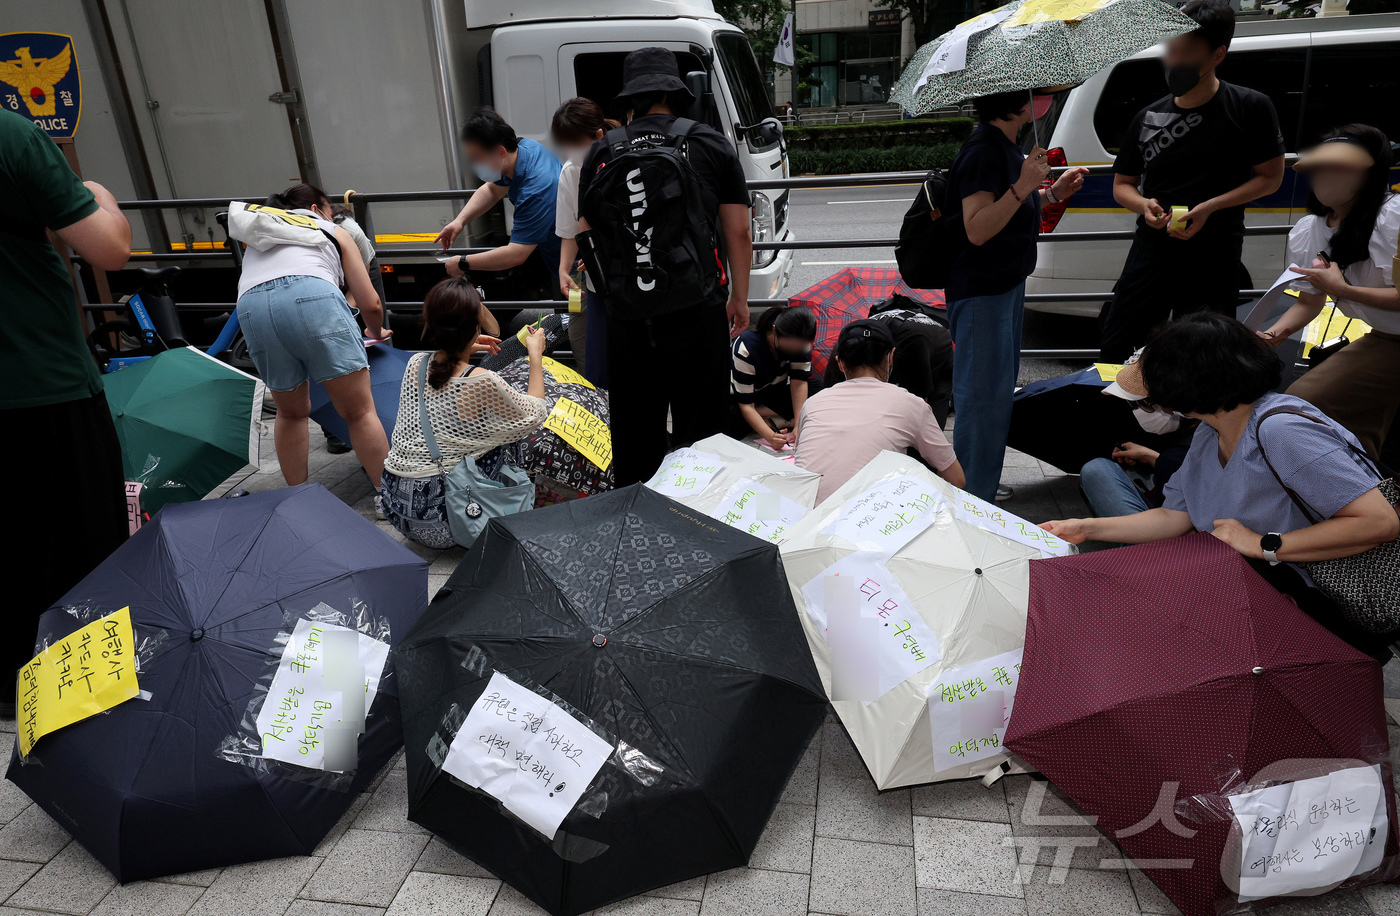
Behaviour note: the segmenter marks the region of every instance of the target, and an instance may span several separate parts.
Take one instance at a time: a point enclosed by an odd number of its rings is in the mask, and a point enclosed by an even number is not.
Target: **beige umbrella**
[[[827,634],[827,604],[835,602],[832,577],[848,576],[874,672],[867,672],[870,692],[857,699],[837,699],[832,703],[880,789],[985,775],[1010,759],[1000,745],[1019,676],[1019,652],[1024,647],[1030,560],[1073,552],[1074,548],[1025,521],[948,484],[910,457],[885,450],[792,529],[780,552],[824,688],[833,695],[833,657]],[[843,633],[831,620],[840,659]],[[1013,758],[1010,772],[1023,772]]]
[[[799,469],[793,464],[725,435],[715,435],[668,454],[647,486],[696,510],[773,543],[782,543],[792,526],[810,511],[815,502],[821,475]]]

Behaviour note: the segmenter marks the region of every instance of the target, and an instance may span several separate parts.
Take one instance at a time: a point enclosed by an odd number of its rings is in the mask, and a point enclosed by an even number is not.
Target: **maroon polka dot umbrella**
[[[838,271],[826,279],[791,297],[788,305],[810,307],[817,315],[817,334],[812,354],[814,374],[820,378],[842,329],[850,322],[868,316],[871,307],[887,300],[897,294],[907,297],[922,305],[941,310],[946,307],[944,293],[940,290],[913,289],[903,282],[896,268],[848,268]]]
[[[1215,806],[1224,816],[1197,816],[1204,808],[1192,796],[1221,796],[1224,774],[1239,770],[1239,781],[1250,784],[1271,764],[1303,758],[1381,763],[1381,785],[1392,785],[1380,665],[1330,633],[1267,584],[1234,550],[1204,532],[1162,542],[1031,562],[1029,614],[1024,663],[1004,744],[1059,787],[1130,854],[1187,916],[1215,916],[1221,904],[1241,905],[1221,877],[1233,820],[1228,802]],[[1394,793],[1384,790],[1389,825],[1383,867],[1357,880],[1362,884],[1385,879],[1397,866]]]

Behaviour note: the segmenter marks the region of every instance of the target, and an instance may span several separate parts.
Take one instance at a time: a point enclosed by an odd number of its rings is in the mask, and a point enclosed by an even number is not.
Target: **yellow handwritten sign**
[[[613,457],[610,431],[607,424],[581,405],[568,398],[560,398],[545,419],[544,426],[554,432],[586,458],[604,471],[610,466]]]
[[[1358,319],[1350,319],[1332,305],[1326,305],[1315,319],[1306,326],[1302,336],[1303,345],[1302,358],[1306,358],[1314,347],[1320,346],[1333,338],[1344,335],[1353,341],[1372,330],[1368,324]]]
[[[1004,24],[1003,28],[1042,22],[1059,21],[1075,21],[1106,5],[1110,0],[1026,0],[1013,16]]]
[[[543,357],[543,366],[556,381],[565,384],[578,384],[596,390],[594,385],[576,371],[548,357]]]
[[[135,667],[133,631],[128,607],[88,624],[51,645],[22,668],[18,680],[19,714],[18,730],[21,756],[27,756],[36,742],[45,735],[113,707],[139,694]]]
[[[1094,366],[1103,381],[1107,383],[1113,382],[1123,367],[1121,364],[1094,363]]]

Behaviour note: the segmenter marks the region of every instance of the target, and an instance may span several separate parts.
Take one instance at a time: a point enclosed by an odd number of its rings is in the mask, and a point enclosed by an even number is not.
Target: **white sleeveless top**
[[[309,276],[322,279],[339,289],[344,284],[344,278],[339,246],[328,239],[321,244],[310,246],[287,244],[277,245],[265,251],[259,251],[250,246],[245,249],[242,270],[238,286],[238,298],[242,297],[248,290],[274,279],[289,276]],[[335,224],[316,217],[318,226],[334,235]],[[310,210],[293,210],[294,213],[315,217]]]

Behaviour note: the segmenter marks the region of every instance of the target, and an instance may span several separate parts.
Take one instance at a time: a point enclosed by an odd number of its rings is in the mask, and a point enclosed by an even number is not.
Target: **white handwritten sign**
[[[942,492],[931,484],[912,476],[902,476],[878,483],[849,502],[836,519],[823,531],[855,543],[864,551],[875,551],[888,558],[933,523],[939,510],[949,506]]]
[[[345,627],[302,619],[297,622],[284,649],[267,697],[256,719],[264,757],[315,769],[345,770],[346,750],[353,758],[353,743],[364,729],[365,712],[372,706],[388,656],[390,645]],[[345,690],[347,674],[351,683],[363,685],[363,696]],[[350,676],[346,669],[351,665],[357,670]],[[337,647],[351,647],[337,652]]]
[[[785,540],[789,528],[804,517],[809,510],[798,503],[785,497],[763,484],[749,478],[741,478],[729,489],[711,515],[725,523],[771,543],[778,544]]]
[[[494,672],[480,699],[475,703],[452,742],[443,764],[444,771],[500,800],[505,808],[550,839],[613,751],[613,746],[555,703],[527,689],[499,672]]]
[[[1003,8],[976,17],[955,27],[935,50],[925,65],[914,88],[914,93],[920,91],[933,75],[960,71],[965,68],[969,39],[974,35],[987,30],[1008,18],[1013,11]]]
[[[691,448],[682,448],[671,454],[646,486],[661,494],[675,497],[697,494],[703,491],[725,464],[725,460],[718,456]]]
[[[1013,706],[1024,650],[1017,648],[943,673],[927,690],[936,771],[942,770],[1005,753],[1002,743]]]
[[[882,563],[883,557],[873,552],[859,552],[843,558],[806,584],[802,590],[808,612],[826,635],[825,588],[824,579],[828,576],[850,576],[855,580],[861,616],[874,633],[872,639],[877,651],[879,696],[882,696],[894,687],[941,659],[940,643],[892,574]]]
[[[1341,769],[1326,775],[1277,785],[1228,798],[1243,835],[1239,901],[1246,902],[1272,896],[1326,890],[1352,876],[1369,871],[1380,864],[1387,838],[1388,822],[1380,766]]]
[[[1065,556],[1074,552],[1073,546],[1033,524],[1008,513],[1004,513],[994,505],[964,491],[959,491],[953,502],[954,515],[960,520],[1039,550],[1043,557]]]

